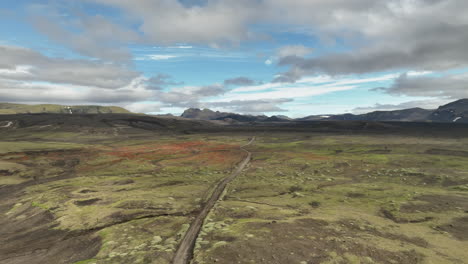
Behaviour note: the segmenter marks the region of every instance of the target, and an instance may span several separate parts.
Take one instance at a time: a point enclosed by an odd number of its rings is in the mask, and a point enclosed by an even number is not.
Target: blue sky
[[[413,107],[434,108],[441,104],[468,96],[466,88],[468,61],[465,45],[468,40],[468,20],[465,15],[468,10],[468,4],[460,0],[392,0],[388,1],[360,0],[351,1],[259,0],[254,1],[240,0],[134,0],[32,1],[21,0],[0,2],[0,102],[120,105],[136,112],[180,114],[185,108],[194,107],[242,113],[275,115],[279,114],[297,117],[315,114],[357,113],[378,110],[389,110]]]

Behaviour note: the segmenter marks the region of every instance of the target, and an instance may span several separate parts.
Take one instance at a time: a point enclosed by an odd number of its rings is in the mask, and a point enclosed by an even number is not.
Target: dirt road
[[[192,223],[181,242],[177,250],[173,259],[173,264],[188,264],[193,256],[193,251],[195,244],[196,240],[201,229],[204,221],[207,216],[218,200],[219,200],[227,185],[230,182],[237,177],[249,162],[251,158],[251,153],[243,148],[253,143],[255,139],[254,137],[247,143],[239,148],[248,154],[244,159],[231,174],[222,180],[215,188],[211,196],[207,202],[202,210]]]

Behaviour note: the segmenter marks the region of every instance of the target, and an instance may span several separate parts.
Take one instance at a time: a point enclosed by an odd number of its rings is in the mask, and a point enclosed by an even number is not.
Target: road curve
[[[176,252],[172,262],[174,264],[189,264],[193,256],[193,252],[195,245],[196,240],[201,229],[203,225],[205,219],[218,200],[219,200],[227,185],[230,182],[237,177],[249,162],[251,158],[251,153],[243,148],[253,143],[256,137],[253,137],[248,143],[240,147],[241,150],[247,153],[247,155],[232,173],[221,181],[215,188],[211,196],[204,206],[202,210],[192,223],[186,233],[180,244]]]

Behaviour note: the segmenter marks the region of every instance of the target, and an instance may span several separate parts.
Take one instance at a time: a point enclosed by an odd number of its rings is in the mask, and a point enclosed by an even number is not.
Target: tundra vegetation
[[[208,216],[196,241],[192,263],[369,263],[466,263],[468,243],[468,137],[414,136],[407,135],[305,132],[238,132],[186,134],[162,133],[125,127],[66,130],[39,126],[25,129],[7,128],[0,130],[0,212],[0,263],[159,263],[170,263],[179,242],[217,183],[229,174],[246,153],[238,149],[255,134],[256,142],[247,147],[254,157],[243,173],[229,184],[222,198]]]

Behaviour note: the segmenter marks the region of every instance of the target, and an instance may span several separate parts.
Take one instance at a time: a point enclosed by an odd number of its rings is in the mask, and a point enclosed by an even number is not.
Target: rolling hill
[[[0,114],[12,114],[43,113],[66,114],[94,114],[123,113],[131,113],[131,112],[121,107],[113,106],[83,105],[73,106],[68,106],[52,104],[42,104],[36,105],[20,104],[4,103],[0,103]]]

